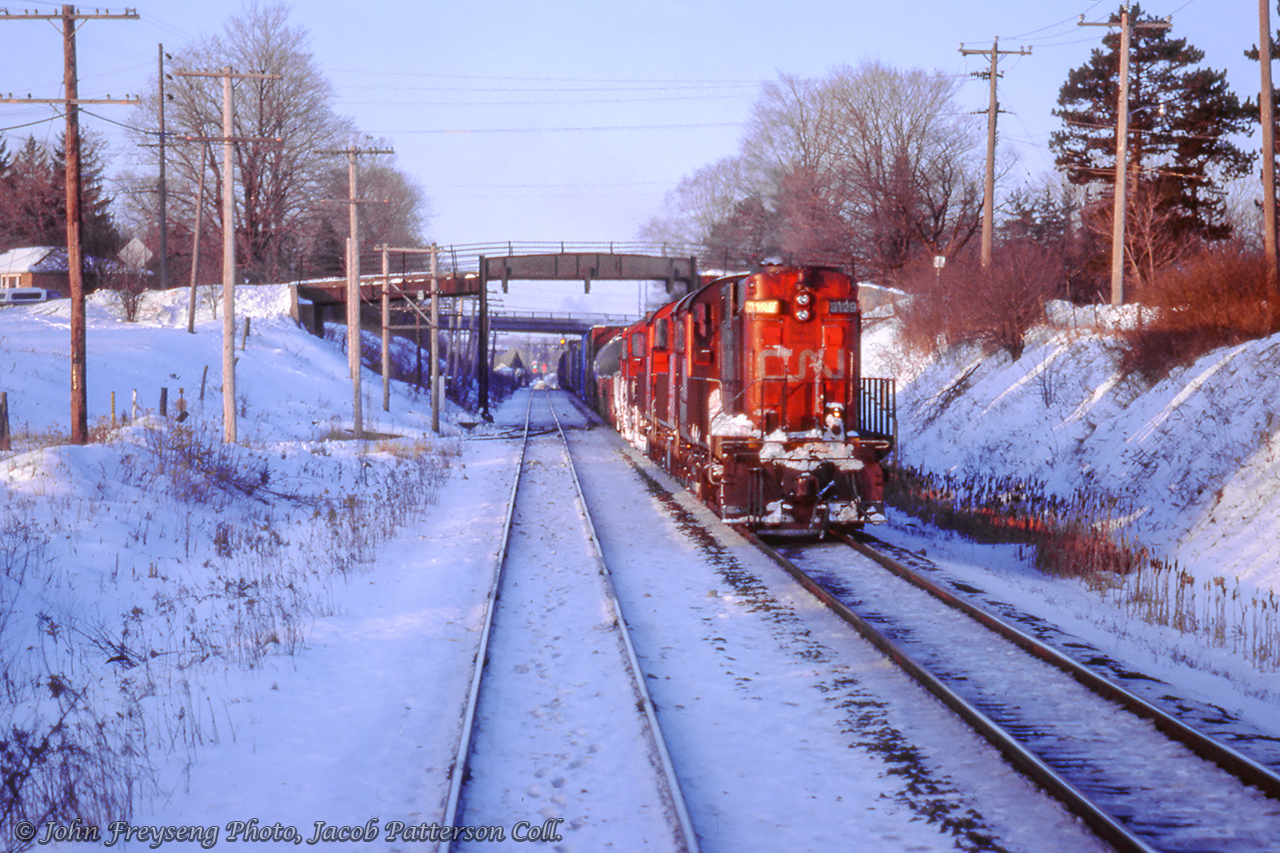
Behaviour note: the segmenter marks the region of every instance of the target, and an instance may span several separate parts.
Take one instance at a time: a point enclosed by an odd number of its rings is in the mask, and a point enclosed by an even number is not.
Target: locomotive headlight
[[[795,299],[795,303],[800,306],[809,306],[812,300],[812,296],[807,292],[799,292]]]
[[[795,318],[800,321],[806,321],[810,319],[812,313],[806,308],[801,308],[795,311]]]
[[[824,420],[824,427],[829,437],[839,439],[843,437],[845,424],[844,423],[844,406],[837,403],[829,403],[825,405]]]

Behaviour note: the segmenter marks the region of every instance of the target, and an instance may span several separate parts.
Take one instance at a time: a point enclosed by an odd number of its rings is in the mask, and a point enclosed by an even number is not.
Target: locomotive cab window
[[[693,355],[696,362],[707,364],[711,364],[714,360],[713,348],[715,335],[715,328],[711,318],[711,306],[707,303],[699,303],[693,306],[693,334],[692,339]]]
[[[657,321],[654,325],[654,342],[653,346],[655,350],[667,350],[669,347],[669,340],[670,336],[669,327],[669,321],[665,318]]]

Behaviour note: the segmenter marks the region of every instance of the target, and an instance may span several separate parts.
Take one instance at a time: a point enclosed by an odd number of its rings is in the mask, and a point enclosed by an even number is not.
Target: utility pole
[[[176,71],[177,76],[192,77],[220,77],[223,85],[223,134],[221,139],[207,139],[188,137],[188,141],[210,142],[221,141],[223,145],[223,391],[224,440],[228,443],[237,442],[237,428],[235,402],[234,314],[235,252],[233,154],[235,142],[281,142],[279,138],[264,138],[260,137],[238,138],[233,136],[233,118],[232,79],[281,79],[280,75],[236,73],[229,65],[216,72]]]
[[[440,435],[440,413],[443,388],[439,373],[439,314],[438,295],[439,291],[438,270],[438,247],[434,242],[431,247],[430,264],[431,283],[430,288],[430,308],[431,336],[430,353],[431,363],[429,372],[432,404],[432,429],[435,434]]]
[[[429,386],[432,394],[432,430],[439,435],[440,398],[439,387],[439,364],[438,247],[435,243],[426,248],[404,247],[392,247],[384,243],[380,248],[382,255],[383,293],[382,297],[383,335],[382,353],[383,375],[383,411],[389,411],[389,293],[390,286],[389,255],[393,251],[403,254],[430,254],[430,313],[428,322],[431,330]],[[415,314],[415,326],[420,327],[422,311],[418,305],[409,302]],[[422,374],[419,369],[419,382]]]
[[[201,249],[202,217],[204,198],[204,186],[206,166],[206,161],[209,151],[208,142],[201,142],[201,157],[197,185],[197,199],[195,209],[195,227],[193,241],[189,291],[188,324],[188,330],[189,334],[195,334],[195,324],[198,272]]]
[[[167,234],[167,201],[165,131],[165,79],[164,62],[165,56],[163,44],[158,44],[158,89],[159,97],[158,108],[159,130],[159,174],[158,181],[159,203],[159,243],[160,265],[160,290],[169,289]]]
[[[1125,224],[1127,205],[1126,196],[1128,132],[1129,73],[1131,30],[1135,27],[1142,29],[1168,29],[1171,25],[1171,19],[1133,24],[1130,19],[1130,7],[1127,2],[1122,8],[1119,22],[1085,22],[1082,15],[1078,25],[1085,26],[1120,26],[1121,38],[1119,62],[1119,91],[1117,108],[1115,190],[1113,209],[1113,236],[1111,294],[1112,305],[1118,306],[1124,304],[1124,256]]]
[[[989,90],[987,153],[984,193],[981,254],[981,264],[985,269],[991,263],[994,223],[994,178],[996,134],[998,107],[997,92],[998,62],[1000,55],[1030,55],[1031,49],[1024,47],[1018,51],[1002,51],[998,49],[998,37],[993,39],[993,44],[991,50],[967,49],[961,44],[960,52],[964,55],[990,55],[990,69],[985,75],[989,80]],[[982,78],[984,73],[980,72],[974,75]]]
[[[1274,114],[1272,72],[1272,42],[1269,17],[1269,0],[1259,0],[1259,57],[1261,70],[1260,115],[1262,134],[1263,215],[1264,231],[1264,245],[1267,279],[1271,292],[1271,298],[1280,297],[1280,283],[1278,279],[1277,256]]]
[[[362,149],[351,146],[346,149],[325,151],[321,153],[336,155],[344,154],[348,157],[349,180],[349,236],[347,242],[347,298],[348,352],[349,368],[353,386],[353,433],[356,440],[364,437],[362,410],[361,371],[359,266],[358,205],[370,201],[359,199],[357,189],[357,159],[359,155],[393,154],[394,150],[370,148]]]
[[[99,13],[79,14],[72,5],[63,5],[60,13],[37,13],[9,14],[7,9],[0,9],[0,20],[61,20],[63,25],[64,67],[64,97],[59,99],[2,99],[0,103],[45,103],[63,105],[66,121],[65,144],[66,223],[70,306],[70,386],[71,441],[76,444],[88,444],[86,319],[81,238],[81,171],[78,109],[81,104],[138,104],[140,99],[79,99],[76,61],[75,32],[77,21],[92,19],[114,19],[137,20],[139,16],[135,10],[128,10],[123,14]]]

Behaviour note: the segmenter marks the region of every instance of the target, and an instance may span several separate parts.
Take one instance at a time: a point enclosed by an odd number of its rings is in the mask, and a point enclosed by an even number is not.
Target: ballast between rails
[[[450,772],[450,784],[441,826],[450,827],[457,825],[457,816],[463,784],[466,778],[480,691],[497,602],[497,594],[501,587],[503,568],[505,564],[520,477],[528,445],[532,395],[526,410],[521,450],[517,461],[510,491],[493,575],[486,601],[486,606],[459,738],[458,748]],[[452,840],[437,843],[436,849],[446,853],[452,848]]]
[[[864,542],[850,536],[838,535],[840,540],[900,578],[927,592],[949,606],[961,612],[1033,655],[1067,673],[1093,692],[1121,706],[1133,714],[1149,720],[1168,737],[1182,744],[1199,756],[1276,800],[1280,800],[1280,776],[1232,748],[1192,728],[1166,712],[1124,689],[1055,649],[1039,641],[1001,619],[935,583],[904,564],[889,557]]]
[[[569,469],[577,497],[584,511],[584,519],[595,553],[599,556],[600,570],[611,609],[618,627],[620,640],[624,648],[628,666],[634,676],[634,683],[661,766],[686,853],[699,853],[699,843],[662,729],[640,665],[610,571],[586,500],[572,455],[569,453]],[[569,446],[559,419],[552,406],[551,414],[564,445]]]
[[[942,702],[1001,752],[1012,765],[1074,812],[1094,833],[1122,853],[1156,853],[1155,849],[1094,803],[1090,799],[981,711],[952,690],[877,629],[837,599],[800,568],[749,531],[742,530],[747,539],[833,612]]]
[[[622,679],[616,705],[638,713],[637,737],[626,739],[622,743],[644,744],[646,767],[654,772],[656,798],[652,803],[658,807],[671,834],[674,850],[698,853],[699,844],[645,678],[630,637],[622,608],[583,493],[568,439],[547,393],[528,393],[522,444],[512,481],[483,618],[455,757],[449,772],[449,788],[440,825],[453,828],[465,823],[465,814],[474,803],[476,779],[491,778],[495,768],[484,763],[495,751],[478,740],[493,739],[492,716],[484,717],[481,697],[495,687],[495,676],[490,656],[507,661],[514,633],[502,630],[509,611],[545,611],[538,596],[504,596],[503,585],[520,584],[528,592],[529,572],[544,564],[541,558],[528,560],[530,541],[542,542],[545,537],[528,535],[529,529],[539,529],[539,521],[530,522],[530,509],[546,505],[527,496],[525,488],[548,488],[546,481],[535,477],[524,483],[527,461],[536,466],[540,458],[537,445],[530,446],[531,436],[557,434],[568,463],[568,473],[582,512],[589,562],[575,561],[571,556],[564,571],[587,572],[580,577],[597,577],[602,583],[596,594],[603,594],[608,603],[610,629],[622,669],[616,671]],[[540,396],[546,401],[555,427],[539,431],[531,429],[533,397]],[[449,852],[460,836],[447,835],[435,849]],[[590,607],[578,607],[575,612],[596,613],[594,601]],[[570,605],[560,600],[561,613]],[[598,788],[588,784],[582,793]],[[517,672],[529,670],[525,667],[512,669]],[[606,673],[596,672],[598,680]]]

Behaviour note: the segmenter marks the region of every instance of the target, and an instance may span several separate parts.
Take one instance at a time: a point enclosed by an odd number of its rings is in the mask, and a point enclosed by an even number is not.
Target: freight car
[[[747,275],[718,279],[625,329],[593,328],[561,362],[561,385],[575,390],[635,446],[660,463],[727,522],[760,531],[822,533],[832,529],[851,529],[884,520],[882,461],[894,447],[896,429],[894,381],[861,376],[861,318],[856,281],[836,269],[770,265]]]

